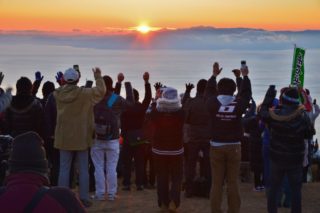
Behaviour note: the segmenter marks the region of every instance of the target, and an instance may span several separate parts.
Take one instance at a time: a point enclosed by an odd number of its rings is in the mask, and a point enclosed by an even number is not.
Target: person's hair
[[[233,79],[227,78],[222,78],[218,83],[218,94],[225,95],[233,95],[236,90],[236,84]]]
[[[55,90],[55,86],[53,82],[49,81],[48,81],[44,83],[42,89],[43,97],[46,97],[50,94]]]
[[[135,89],[133,89],[134,98],[135,102],[138,102],[139,100],[139,92]]]
[[[305,89],[307,95],[310,95],[310,93],[309,89]]]
[[[32,93],[32,83],[30,79],[26,77],[21,77],[17,82],[16,84],[17,94],[22,94],[31,95]]]
[[[203,79],[202,79],[198,81],[197,86],[197,92],[201,94],[203,94],[205,91],[207,84],[207,80]]]
[[[102,77],[104,78],[103,79],[105,83],[105,85],[107,89],[107,91],[113,91],[113,81],[111,77],[106,75]]]

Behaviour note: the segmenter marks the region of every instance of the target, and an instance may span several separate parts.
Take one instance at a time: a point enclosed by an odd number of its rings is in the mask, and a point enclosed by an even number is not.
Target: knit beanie
[[[16,84],[17,94],[26,94],[28,95],[32,93],[32,83],[30,79],[26,77],[21,77],[17,82]]]
[[[32,172],[37,173],[43,176],[47,177],[48,173],[48,163],[46,158],[46,154],[43,145],[43,141],[40,136],[36,133],[31,131],[17,136],[13,141],[13,145],[11,154],[9,158],[9,173],[24,172]]]
[[[282,104],[287,105],[299,105],[300,103],[298,90],[295,88],[289,88],[285,90],[281,98],[282,98]]]
[[[218,94],[221,95],[231,95],[231,97],[234,93],[236,89],[236,84],[233,79],[227,78],[222,78],[218,83]]]

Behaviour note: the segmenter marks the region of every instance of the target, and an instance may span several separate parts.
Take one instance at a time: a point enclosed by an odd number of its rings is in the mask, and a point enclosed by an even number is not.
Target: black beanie
[[[105,83],[105,85],[107,89],[107,91],[113,91],[113,81],[111,77],[106,75],[102,77],[104,78],[103,79]]]
[[[47,177],[48,173],[48,163],[46,158],[46,154],[43,145],[43,141],[37,133],[33,132],[28,132],[17,136],[14,140],[11,154],[9,158],[9,173],[24,172],[32,172],[37,173],[43,176]]]
[[[21,77],[17,82],[16,84],[17,94],[26,94],[28,95],[32,93],[32,84],[31,80],[26,77]]]
[[[218,83],[218,94],[223,95],[233,95],[236,89],[236,84],[233,79],[227,78],[222,78]]]
[[[281,98],[281,103],[285,105],[299,105],[300,103],[298,90],[295,88],[289,88],[285,90]]]

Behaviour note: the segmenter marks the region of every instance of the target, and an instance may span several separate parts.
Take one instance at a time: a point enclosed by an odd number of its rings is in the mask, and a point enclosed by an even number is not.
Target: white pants
[[[94,144],[91,148],[91,157],[95,167],[95,174],[94,172],[95,177],[96,195],[99,196],[104,196],[107,188],[107,195],[115,195],[117,191],[117,172],[116,170],[119,157],[119,139],[115,139],[113,140],[107,141],[95,140]]]

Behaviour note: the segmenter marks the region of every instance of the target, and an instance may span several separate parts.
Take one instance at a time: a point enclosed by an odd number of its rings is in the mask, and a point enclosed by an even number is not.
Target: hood
[[[235,97],[234,96],[226,95],[218,95],[217,98],[220,103],[224,106],[228,105],[234,101],[235,99]]]
[[[67,84],[59,88],[54,92],[55,94],[55,98],[59,101],[65,103],[70,103],[77,99],[83,88],[81,88],[75,85]]]
[[[280,110],[270,108],[269,111],[271,118],[277,121],[281,121],[279,122],[285,121],[289,121],[294,119],[298,116],[299,116],[305,111],[305,107],[302,105],[297,106],[299,107],[283,106],[286,109],[281,111],[286,113],[281,115],[276,112]]]
[[[33,103],[35,99],[36,98],[30,95],[17,95],[12,98],[11,107],[10,105],[11,109],[20,111],[28,108],[33,105]]]

